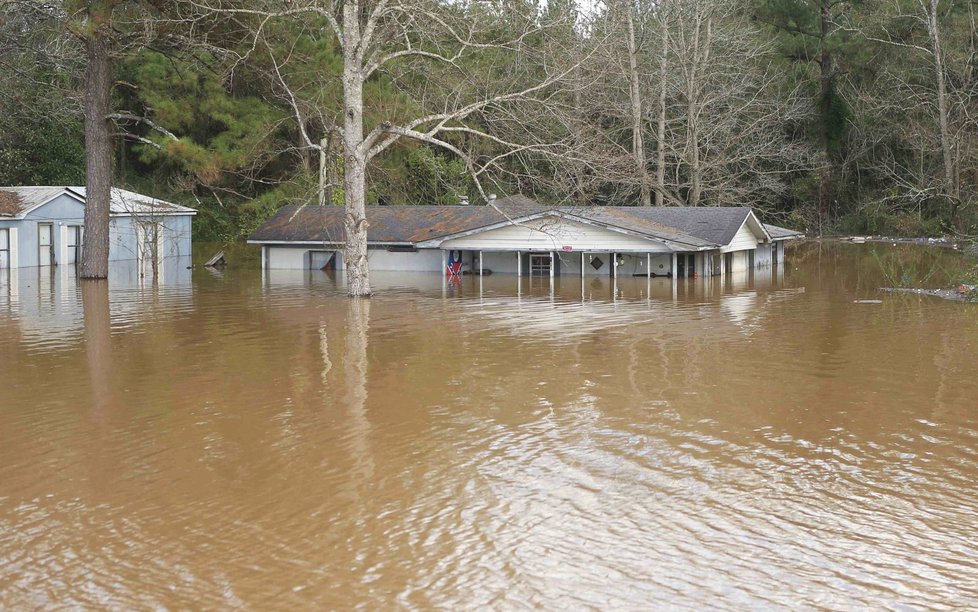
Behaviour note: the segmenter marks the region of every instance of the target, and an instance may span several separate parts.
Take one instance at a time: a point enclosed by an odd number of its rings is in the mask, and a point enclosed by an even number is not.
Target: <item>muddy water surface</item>
[[[496,275],[444,288],[439,275],[375,275],[376,297],[358,302],[343,297],[342,282],[321,273],[175,272],[155,289],[126,276],[78,288],[69,274],[28,271],[0,280],[0,608],[351,608],[402,608],[897,607],[933,608],[974,605],[978,588],[978,307],[913,296],[880,294],[875,289],[910,275],[940,286],[962,263],[956,254],[885,245],[803,245],[790,250],[787,268],[719,282],[630,279],[558,279],[558,284]]]

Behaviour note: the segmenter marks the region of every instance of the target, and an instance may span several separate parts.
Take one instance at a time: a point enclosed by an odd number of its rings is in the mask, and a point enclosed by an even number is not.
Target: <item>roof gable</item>
[[[516,225],[528,224],[531,229],[535,229],[534,221],[548,217],[577,224],[597,227],[616,233],[664,243],[673,248],[696,250],[713,246],[712,244],[681,232],[677,229],[652,222],[648,220],[637,219],[617,214],[616,209],[606,208],[574,209],[557,208],[545,210],[519,218],[504,219],[497,223],[483,227],[479,227],[440,237],[418,244],[419,247],[436,248],[446,241],[494,231],[500,228]],[[554,228],[555,233],[561,228]]]
[[[22,218],[29,213],[46,204],[61,195],[66,194],[78,201],[84,201],[78,196],[67,191],[65,187],[47,186],[16,186],[12,187],[0,187],[0,216],[7,216],[17,218]]]

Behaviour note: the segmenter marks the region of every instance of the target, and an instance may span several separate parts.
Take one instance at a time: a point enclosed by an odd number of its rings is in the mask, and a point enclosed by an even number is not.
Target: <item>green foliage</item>
[[[199,183],[206,186],[220,185],[226,173],[239,171],[268,160],[280,134],[276,127],[285,117],[284,112],[266,103],[258,96],[238,93],[228,89],[230,84],[216,74],[204,68],[214,62],[210,56],[197,57],[197,62],[181,61],[154,51],[147,50],[128,59],[122,67],[123,78],[137,86],[133,89],[123,89],[123,106],[152,113],[152,120],[180,138],[176,140],[144,126],[136,126],[143,136],[160,146],[138,145],[134,147],[139,163],[167,172],[184,171],[192,174]]]
[[[452,154],[446,154],[426,146],[406,147],[396,155],[393,161],[401,165],[403,169],[399,181],[404,190],[400,195],[403,203],[412,204],[428,204],[449,205],[458,203],[460,196],[469,195],[473,187],[463,160]]]
[[[76,185],[85,183],[85,159],[83,135],[77,122],[64,125],[40,119],[34,121],[12,120],[8,115],[0,120],[0,185]]]

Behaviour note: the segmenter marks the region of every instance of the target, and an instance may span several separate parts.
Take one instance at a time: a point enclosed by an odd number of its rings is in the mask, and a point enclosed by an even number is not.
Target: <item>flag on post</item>
[[[461,277],[462,261],[462,253],[458,250],[451,250],[449,253],[449,259],[447,265],[446,274],[450,277]]]

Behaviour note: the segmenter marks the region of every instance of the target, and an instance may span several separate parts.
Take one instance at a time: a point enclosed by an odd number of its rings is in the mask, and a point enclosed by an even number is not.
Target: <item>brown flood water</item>
[[[937,608],[975,605],[978,595],[978,306],[875,291],[899,275],[919,275],[936,287],[963,262],[958,254],[908,247],[807,244],[790,249],[787,269],[730,282],[621,279],[560,280],[552,294],[547,283],[498,275],[443,289],[439,275],[375,275],[376,296],[366,301],[350,301],[325,273],[178,272],[156,290],[125,279],[77,287],[69,274],[22,271],[13,290],[0,280],[0,608],[426,608],[877,607]],[[882,305],[852,304],[859,298],[882,298]]]

